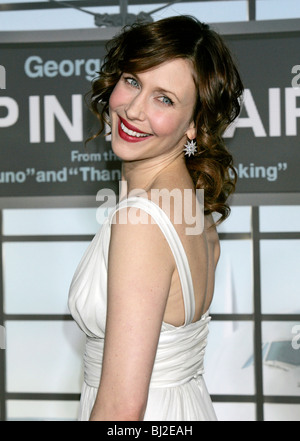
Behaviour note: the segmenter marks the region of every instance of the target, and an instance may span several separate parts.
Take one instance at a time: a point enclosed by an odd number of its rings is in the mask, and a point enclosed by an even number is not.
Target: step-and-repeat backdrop
[[[105,42],[60,43],[26,44],[21,42],[17,44],[0,44],[0,197],[31,196],[56,196],[95,195],[99,189],[108,188],[118,191],[118,183],[121,179],[119,159],[114,155],[110,147],[109,137],[100,138],[85,145],[85,140],[98,129],[97,121],[88,109],[86,95],[91,87],[91,81],[96,77],[105,54]],[[229,37],[228,42],[238,62],[245,86],[244,106],[239,121],[226,132],[226,141],[235,158],[235,166],[239,177],[237,193],[257,193],[300,192],[299,170],[300,156],[299,141],[300,99],[300,60],[295,50],[299,42],[299,35],[291,34]]]

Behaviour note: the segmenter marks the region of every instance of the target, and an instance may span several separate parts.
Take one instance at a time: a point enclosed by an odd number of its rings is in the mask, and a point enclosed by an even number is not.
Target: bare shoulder
[[[115,214],[112,219],[111,236],[111,243],[110,250],[127,261],[128,265],[135,265],[141,263],[143,259],[147,261],[150,269],[150,262],[164,262],[164,265],[173,266],[173,259],[166,239],[161,230],[152,217],[142,209],[134,206],[120,208]]]

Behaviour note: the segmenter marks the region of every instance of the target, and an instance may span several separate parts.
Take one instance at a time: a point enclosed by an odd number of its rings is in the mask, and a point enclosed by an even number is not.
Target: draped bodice
[[[89,386],[98,387],[100,377],[104,343],[106,318],[108,253],[109,248],[111,225],[114,214],[124,207],[133,207],[140,208],[151,215],[163,233],[172,251],[176,263],[181,284],[185,311],[185,321],[182,326],[178,327],[162,322],[162,326],[152,375],[150,387],[157,388],[182,384],[199,375],[203,374],[203,360],[207,340],[209,317],[208,312],[202,316],[201,320],[193,323],[195,311],[195,304],[193,284],[187,257],[181,241],[172,223],[164,211],[152,201],[139,197],[133,197],[124,200],[112,210],[85,253],[76,271],[71,285],[69,297],[69,308],[75,320],[87,336],[86,350],[84,355],[85,365],[85,381]]]
[[[176,328],[162,331],[160,335],[150,386],[151,388],[170,387],[181,385],[204,373],[204,356],[208,332],[208,325],[210,318],[207,313],[200,321],[191,324],[186,327]],[[84,378],[87,385],[97,388],[99,384],[102,363],[104,344],[104,339],[87,337],[86,348],[84,356]]]

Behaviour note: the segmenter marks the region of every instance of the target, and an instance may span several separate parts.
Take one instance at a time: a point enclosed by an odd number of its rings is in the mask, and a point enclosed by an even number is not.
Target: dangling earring
[[[192,141],[188,140],[187,143],[186,145],[185,143],[185,148],[184,150],[186,156],[187,154],[190,158],[191,154],[193,157],[197,151],[197,145],[195,141],[193,139]]]

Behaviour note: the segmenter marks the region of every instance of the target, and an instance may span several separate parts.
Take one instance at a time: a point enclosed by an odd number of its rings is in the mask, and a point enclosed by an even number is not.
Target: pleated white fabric
[[[117,211],[125,207],[131,207],[140,208],[151,216],[160,228],[169,244],[176,262],[181,283],[185,308],[185,322],[183,326],[177,327],[163,322],[150,384],[148,401],[144,421],[216,421],[216,416],[203,378],[204,368],[203,364],[210,318],[207,311],[198,322],[192,323],[195,311],[195,304],[193,284],[187,257],[184,248],[176,231],[170,220],[163,210],[151,201],[141,197],[131,197],[122,201],[113,209],[100,230],[94,238],[83,257],[75,273],[71,284],[69,296],[69,308],[73,317],[87,337],[86,348],[84,356],[84,381],[81,397],[79,421],[88,421],[95,400],[100,379],[105,333],[107,296],[107,267],[112,218]]]

